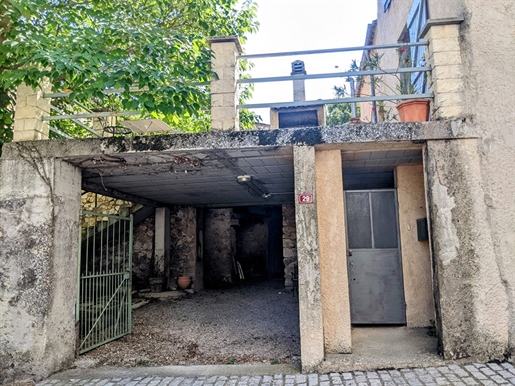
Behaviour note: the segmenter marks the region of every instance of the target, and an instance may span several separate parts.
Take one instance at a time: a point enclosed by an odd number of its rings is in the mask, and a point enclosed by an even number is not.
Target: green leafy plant
[[[412,82],[410,73],[404,73],[388,74],[384,72],[385,75],[374,75],[371,79],[371,85],[380,90],[383,88],[394,94],[417,94],[415,86]],[[384,71],[381,65],[381,61],[384,55],[373,52],[369,57],[362,61],[361,68],[365,70],[373,70]],[[410,51],[409,46],[404,45],[397,48],[397,52],[399,60],[399,64],[398,68],[406,68],[411,67]],[[389,82],[385,81],[385,76],[396,77],[396,86],[392,87]],[[361,75],[358,79],[361,84],[366,80]]]
[[[256,32],[258,25],[256,19],[257,5],[251,0],[174,0],[93,0],[85,2],[74,0],[3,0],[0,4],[0,141],[6,142],[12,138],[13,93],[21,82],[36,88],[44,78],[49,80],[53,91],[71,90],[67,105],[61,105],[65,111],[74,111],[76,101],[89,108],[98,105],[116,110],[140,110],[147,116],[158,116],[176,129],[188,131],[208,130],[210,100],[208,87],[199,87],[198,83],[208,82],[211,76],[211,52],[206,38],[213,36],[238,35],[244,44],[246,33]],[[70,134],[71,125],[58,122],[59,128]],[[121,90],[108,96],[103,92],[106,88]]]

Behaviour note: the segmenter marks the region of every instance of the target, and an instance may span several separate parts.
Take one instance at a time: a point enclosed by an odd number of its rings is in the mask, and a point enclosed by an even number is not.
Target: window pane
[[[371,193],[371,197],[374,239],[374,248],[397,248],[398,246],[396,209],[395,202],[395,195],[393,191],[386,191],[382,192],[375,192]]]
[[[346,192],[347,225],[348,243],[350,249],[372,248],[371,235],[370,212],[369,196],[368,192]]]

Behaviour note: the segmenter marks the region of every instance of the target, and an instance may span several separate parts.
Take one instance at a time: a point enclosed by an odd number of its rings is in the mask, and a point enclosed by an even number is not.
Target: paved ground
[[[56,375],[37,384],[37,386],[62,386],[66,385],[97,386],[283,386],[394,386],[402,385],[415,386],[435,386],[452,385],[456,386],[479,385],[515,385],[515,367],[510,363],[496,363],[478,364],[465,365],[448,365],[436,367],[390,370],[383,370],[360,372],[339,372],[322,375],[314,374],[301,375],[294,367],[282,366],[235,366],[165,367],[158,368],[106,369],[73,370]],[[273,369],[279,372],[273,375]],[[261,375],[267,372],[272,375]]]

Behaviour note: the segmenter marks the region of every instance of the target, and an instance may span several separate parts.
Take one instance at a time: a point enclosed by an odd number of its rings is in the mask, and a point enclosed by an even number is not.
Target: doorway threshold
[[[425,366],[439,366],[445,363],[441,356],[437,355],[437,341],[436,337],[428,335],[428,328],[389,327],[352,327],[352,354],[328,354],[320,367],[320,373],[351,371],[360,371],[384,369],[394,369]]]

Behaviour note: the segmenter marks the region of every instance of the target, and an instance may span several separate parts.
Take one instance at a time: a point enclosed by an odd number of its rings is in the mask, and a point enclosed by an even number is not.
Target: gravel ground
[[[300,359],[300,342],[297,298],[284,291],[283,281],[276,280],[256,283],[244,283],[225,290],[205,290],[176,300],[156,301],[133,311],[132,333],[118,340],[98,348],[81,356],[81,360],[92,361],[98,366],[146,366],[223,364],[246,363],[298,363]]]

